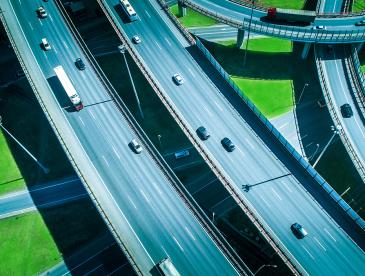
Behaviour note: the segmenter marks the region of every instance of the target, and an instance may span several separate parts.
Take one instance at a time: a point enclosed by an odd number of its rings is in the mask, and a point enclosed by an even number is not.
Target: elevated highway
[[[76,33],[71,32],[64,22],[54,2],[6,0],[1,2],[1,17],[15,51],[38,100],[67,155],[99,211],[138,274],[148,275],[152,272],[156,263],[169,256],[182,275],[231,275],[251,273],[245,268],[241,268],[225,249],[227,245],[214,226],[209,224],[202,211],[184,196],[179,187],[178,179],[169,169],[121,101],[117,97],[95,62],[83,46]],[[59,99],[63,92],[53,86],[54,75],[53,68],[61,64],[77,89],[84,103],[85,108],[79,112],[69,112]],[[134,136],[139,139],[144,149],[142,153],[138,155],[132,152],[127,145]],[[46,19],[38,19],[35,11],[42,2],[48,14]],[[78,71],[73,63],[78,56],[84,60],[87,68],[83,71]],[[40,42],[45,36],[53,49],[46,52],[41,49]]]
[[[228,84],[217,72],[197,48],[193,39],[183,35],[184,30],[178,29],[155,1],[130,1],[139,16],[139,21],[129,22],[124,18],[117,0],[98,0],[123,43],[125,43],[135,61],[144,73],[159,97],[206,161],[238,203],[273,246],[278,249],[283,259],[290,260],[293,271],[305,274],[322,274],[361,273],[365,268],[365,254],[346,233],[346,231],[361,245],[363,231],[344,213],[320,187],[312,175],[318,176],[315,171],[306,172],[277,139],[267,129],[260,120]],[[296,221],[304,225],[311,234],[307,239],[299,241],[291,234],[290,225]],[[194,131],[201,125],[205,126],[211,134],[211,138],[203,143],[198,138]],[[221,147],[220,140],[224,137],[229,137],[236,145],[236,150],[229,154]],[[177,72],[186,80],[182,86],[175,86],[171,76]],[[242,186],[265,181],[263,185],[256,186],[244,193]],[[139,35],[142,42],[134,47],[130,41],[134,35]]]

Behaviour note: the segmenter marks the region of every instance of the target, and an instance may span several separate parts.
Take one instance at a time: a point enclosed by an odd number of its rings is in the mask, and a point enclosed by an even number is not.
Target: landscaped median
[[[184,26],[188,28],[193,27],[205,27],[215,25],[217,22],[213,19],[204,15],[201,14],[189,8],[187,8],[187,12],[186,16],[182,17],[179,17],[178,5],[176,4],[170,7],[171,12],[175,15]]]

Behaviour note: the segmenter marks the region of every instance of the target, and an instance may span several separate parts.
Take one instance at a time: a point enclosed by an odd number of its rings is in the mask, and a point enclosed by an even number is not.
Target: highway
[[[61,138],[70,142],[66,145],[71,148],[77,167],[88,182],[93,193],[107,215],[119,237],[142,274],[149,274],[154,265],[168,255],[182,275],[235,275],[237,272],[186,206],[173,188],[163,172],[159,169],[150,152],[145,151],[138,155],[132,152],[127,145],[136,134],[119,111],[71,34],[53,2],[7,0],[0,3],[5,18],[23,61],[26,65],[38,92],[54,120],[57,120],[57,127],[62,129],[62,133],[68,133]],[[46,82],[51,83],[54,75],[53,68],[61,64],[77,89],[85,106],[80,112],[69,112],[61,107],[55,95],[60,94],[59,90],[52,91]],[[48,18],[40,20],[34,11],[42,4],[48,12]],[[86,65],[86,70],[78,71],[73,63],[77,57],[81,57]],[[46,52],[41,50],[40,41],[45,36],[53,49]]]
[[[232,90],[219,78],[214,70],[185,39],[164,13],[155,1],[130,1],[141,19],[131,23],[123,22],[117,0],[104,0],[108,7],[108,11],[112,16],[119,29],[124,31],[130,40],[133,35],[139,35],[143,42],[133,47],[165,95],[193,132],[201,125],[205,126],[212,136],[206,141],[201,143],[214,163],[233,185],[242,198],[256,213],[260,220],[275,239],[279,241],[285,252],[289,251],[292,260],[301,264],[300,270],[304,273],[323,275],[335,274],[361,274],[365,269],[365,254],[329,216],[304,188],[316,187],[314,182],[290,163],[287,155],[282,152],[272,138],[266,138],[260,124],[248,109],[239,102],[233,103],[234,109],[223,95],[233,94]],[[308,237],[299,241],[291,234],[290,225],[295,222],[301,223],[310,233]],[[224,137],[228,137],[236,144],[236,150],[231,153],[225,152],[219,141]],[[319,189],[315,188],[318,200],[329,210],[334,207],[326,196],[322,197]],[[241,185],[261,182],[269,179],[267,183],[254,187],[248,193],[242,192]],[[171,76],[178,72],[186,82],[179,87],[174,84]],[[331,212],[336,220],[345,225],[350,222],[345,216],[335,218],[342,213]],[[346,229],[351,232],[350,228],[356,232],[354,225]],[[276,180],[269,180],[277,177],[282,177]],[[296,177],[302,179],[300,184]],[[288,166],[294,171],[289,171]]]
[[[362,16],[340,17],[322,17],[316,18],[314,24],[306,26],[293,26],[269,22],[265,19],[266,11],[257,9],[253,9],[252,18],[251,30],[256,33],[290,39],[294,41],[324,43],[351,43],[357,41],[365,41],[365,26],[360,27],[353,25],[358,21],[362,20]],[[204,10],[207,15],[216,19],[223,23],[231,25],[236,28],[241,27],[244,19],[246,30],[249,24],[251,12],[251,7],[239,5],[228,0],[183,0],[186,5],[200,11]],[[326,26],[325,30],[318,30],[312,29],[314,25],[320,26],[321,25]],[[331,4],[323,4],[325,8]]]

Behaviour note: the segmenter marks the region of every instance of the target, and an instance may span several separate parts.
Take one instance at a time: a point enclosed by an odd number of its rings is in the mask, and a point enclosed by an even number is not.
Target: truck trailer
[[[272,8],[268,8],[267,15],[268,19],[275,21],[297,22],[300,23],[313,23],[316,17],[316,12],[312,11],[303,10],[285,9],[270,7]]]

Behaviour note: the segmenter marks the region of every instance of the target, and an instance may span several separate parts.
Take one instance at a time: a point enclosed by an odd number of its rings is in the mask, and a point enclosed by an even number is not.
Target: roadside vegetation
[[[363,0],[354,0],[353,2],[352,11],[355,12],[360,12],[365,10],[365,1]]]
[[[175,15],[184,26],[188,28],[193,27],[205,27],[215,25],[217,22],[213,19],[204,15],[201,14],[189,8],[187,8],[187,12],[186,16],[182,17],[179,17],[178,5],[176,4],[170,7],[171,12]]]
[[[305,2],[305,0],[258,0],[256,1],[258,5],[269,7],[275,7],[291,9],[302,9]]]

